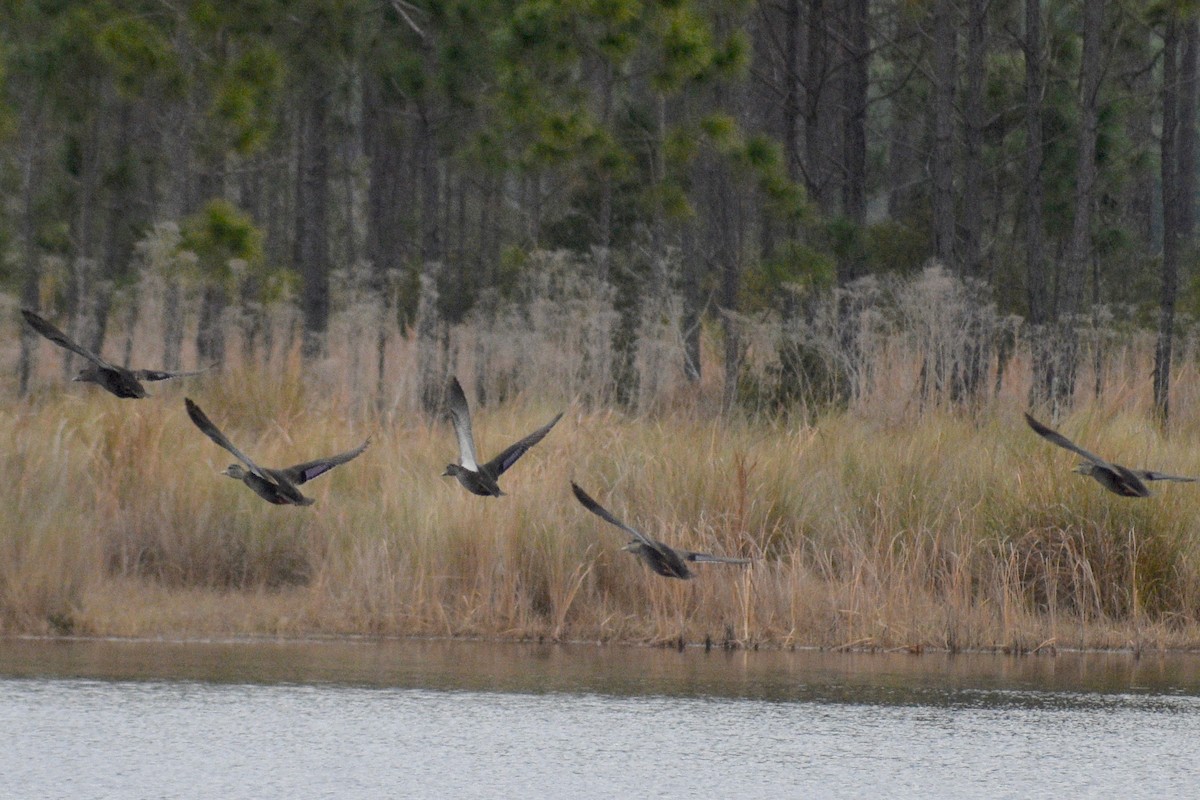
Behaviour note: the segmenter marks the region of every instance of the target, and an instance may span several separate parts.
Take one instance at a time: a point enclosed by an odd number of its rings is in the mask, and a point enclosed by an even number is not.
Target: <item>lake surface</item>
[[[1047,657],[716,652],[438,641],[176,642],[0,640],[0,798],[790,797],[1046,797],[1163,798],[1200,796],[1200,656],[1179,655],[1069,654]]]

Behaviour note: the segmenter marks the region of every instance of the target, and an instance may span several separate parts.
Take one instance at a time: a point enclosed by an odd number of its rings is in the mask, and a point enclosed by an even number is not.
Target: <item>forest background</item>
[[[1196,316],[1200,300],[1194,265],[1198,26],[1192,3],[1052,0],[689,0],[38,2],[0,2],[0,277],[8,322],[5,424],[18,444],[5,461],[12,514],[0,539],[0,623],[6,630],[121,633],[230,627],[243,632],[377,631],[656,638],[703,634],[737,642],[1032,647],[1060,641],[1065,618],[1081,646],[1194,642],[1200,610],[1200,542],[1186,485],[1138,506],[1059,476],[1071,462],[1020,427],[1027,406],[1146,466],[1200,471]],[[185,388],[234,429],[315,450],[382,428],[374,448],[328,481],[353,498],[309,521],[245,503],[230,522],[208,508],[233,488],[194,474],[205,441],[180,453],[182,389],[160,385],[173,417],[61,388],[73,361],[19,324],[18,305],[39,309],[89,348],[134,367],[222,366]],[[562,406],[573,412],[523,464],[532,505],[463,514],[435,478],[388,489],[453,457],[440,416],[446,377],[458,373],[487,423],[517,436]],[[580,482],[662,536],[758,559],[749,571],[707,570],[695,590],[647,586],[593,543],[607,539],[545,484],[566,459]],[[231,589],[256,612],[199,622],[188,611]],[[145,605],[148,592],[163,619],[116,611]],[[708,449],[689,465],[679,443]],[[147,480],[166,488],[148,501]]]

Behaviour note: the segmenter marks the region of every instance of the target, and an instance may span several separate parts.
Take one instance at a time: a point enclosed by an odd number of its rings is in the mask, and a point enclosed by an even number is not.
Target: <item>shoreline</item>
[[[600,640],[580,639],[516,638],[484,635],[452,636],[421,634],[311,634],[163,635],[67,635],[20,633],[0,634],[0,642],[9,641],[84,643],[172,644],[189,645],[323,644],[392,644],[404,642],[452,643],[579,648],[626,648],[643,650],[659,650],[784,653],[807,653],[856,655],[967,656],[1002,656],[1016,658],[1054,658],[1060,655],[1118,655],[1138,659],[1157,655],[1200,656],[1200,645],[1144,648],[1139,652],[1131,648],[1085,648],[1050,646],[1032,650],[1014,651],[1004,646],[951,650],[944,647],[852,647],[766,643],[751,646],[714,644],[707,648],[705,642],[687,641],[681,650],[671,641]]]

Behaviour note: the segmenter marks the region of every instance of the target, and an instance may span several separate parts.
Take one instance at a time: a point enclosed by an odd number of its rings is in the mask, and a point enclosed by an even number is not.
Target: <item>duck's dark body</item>
[[[130,371],[115,367],[104,367],[92,366],[80,370],[73,381],[94,383],[120,398],[127,399],[140,399],[146,397],[147,393],[144,387],[134,376]]]
[[[293,505],[306,506],[315,503],[313,499],[303,495],[297,488],[277,471],[260,468],[272,480],[266,480],[258,475],[242,469],[237,465],[231,465],[222,473],[240,480],[256,494],[268,502],[278,505]]]
[[[471,471],[457,464],[448,464],[443,476],[451,476],[457,479],[462,486],[472,493],[480,496],[491,497],[499,497],[505,494],[498,485],[496,477],[489,474],[485,471],[487,465],[482,465],[479,471]]]
[[[650,544],[641,541],[633,540],[622,549],[631,553],[637,557],[655,573],[664,577],[686,580],[694,577],[694,573],[689,569],[680,553],[664,543],[653,539]],[[685,554],[692,557],[697,554]]]

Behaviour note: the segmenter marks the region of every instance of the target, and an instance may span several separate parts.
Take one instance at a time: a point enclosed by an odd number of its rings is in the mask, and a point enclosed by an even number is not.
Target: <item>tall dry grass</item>
[[[495,332],[465,325],[451,334],[455,368],[471,391],[474,376],[508,388],[503,402],[475,411],[475,430],[480,453],[491,454],[564,409],[567,413],[551,434],[502,479],[506,498],[476,498],[440,473],[457,452],[449,424],[420,417],[411,373],[416,345],[397,333],[388,343],[385,397],[373,397],[374,336],[363,336],[361,310],[336,320],[328,359],[305,368],[281,334],[270,357],[244,361],[233,346],[229,365],[212,375],[155,385],[147,401],[121,401],[91,387],[62,383],[58,351],[43,347],[34,397],[0,403],[0,435],[7,445],[0,477],[0,631],[105,635],[356,634],[544,637],[568,639],[896,648],[1190,647],[1200,643],[1200,490],[1184,483],[1159,487],[1149,501],[1120,499],[1070,471],[1073,457],[1035,437],[1020,419],[1029,363],[1018,352],[999,393],[970,415],[923,402],[920,342],[904,332],[874,341],[869,385],[846,411],[776,417],[713,414],[721,395],[715,331],[708,332],[704,383],[691,388],[665,364],[678,346],[665,325],[639,350],[643,368],[656,373],[656,393],[639,412],[617,412],[576,399],[605,389],[554,345],[571,339],[555,327],[589,308],[586,291],[566,309],[549,304],[502,323],[523,335],[486,342],[495,359],[478,362],[477,337]],[[1169,439],[1148,421],[1148,346],[1133,336],[1104,362],[1103,392],[1057,424],[1070,436],[1123,463],[1200,475],[1195,369],[1184,365],[1177,378],[1176,415]],[[272,507],[218,472],[230,459],[189,423],[183,396],[195,398],[232,439],[266,466],[281,466],[349,448],[370,434],[374,444],[359,458],[304,487],[318,502],[310,508]],[[661,580],[619,549],[625,538],[577,505],[568,489],[573,478],[624,520],[676,546],[755,559],[749,568],[701,564],[693,582]],[[154,320],[143,316],[135,350],[154,362]],[[746,369],[761,369],[765,355],[750,351]]]

